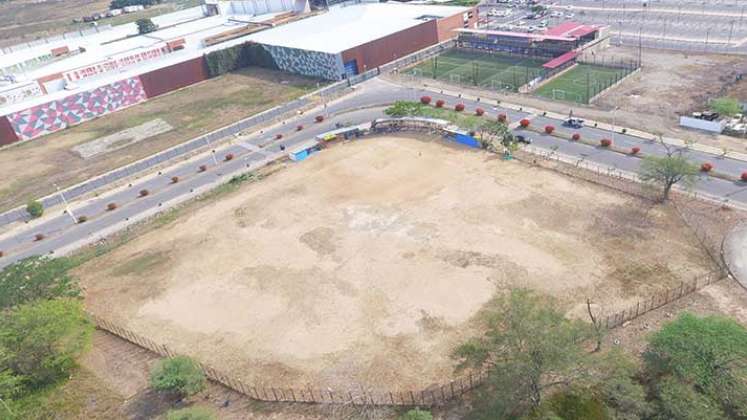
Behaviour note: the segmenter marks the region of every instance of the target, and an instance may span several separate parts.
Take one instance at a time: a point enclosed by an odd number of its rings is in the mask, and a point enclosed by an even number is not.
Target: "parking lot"
[[[723,1],[669,1],[665,0],[635,3],[619,1],[560,0],[548,6],[552,12],[574,13],[574,20],[584,23],[610,25],[612,42],[617,44],[672,49],[695,52],[747,53],[747,21],[745,17],[747,10],[747,2]],[[557,23],[560,19],[550,17],[550,24]]]
[[[521,0],[502,0],[480,6],[481,24],[485,29],[530,32],[540,32],[549,27],[571,20],[587,24],[609,25],[611,40],[616,45],[670,49],[698,53],[747,53],[747,2],[730,0],[712,1],[688,1],[662,0],[633,3],[621,0],[560,0],[539,2],[548,10],[538,14],[536,6]]]

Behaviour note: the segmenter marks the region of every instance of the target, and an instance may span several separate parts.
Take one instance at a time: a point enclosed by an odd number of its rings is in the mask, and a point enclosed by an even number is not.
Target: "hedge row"
[[[253,43],[245,43],[225,49],[212,52],[206,55],[206,59],[209,77],[214,77],[239,69],[249,66],[258,66],[277,70],[278,67],[271,55],[261,45]]]

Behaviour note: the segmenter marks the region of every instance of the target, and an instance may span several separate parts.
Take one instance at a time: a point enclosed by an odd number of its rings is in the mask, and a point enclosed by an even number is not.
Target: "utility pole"
[[[76,219],[74,214],[71,209],[70,210],[69,204],[65,198],[63,193],[56,184],[53,183],[53,185],[56,189],[60,196],[63,203],[64,204],[66,213],[68,213],[72,219],[74,224],[77,224],[77,219]]]
[[[730,24],[730,30],[728,39],[727,44],[731,44],[734,28],[735,21],[733,19]]]

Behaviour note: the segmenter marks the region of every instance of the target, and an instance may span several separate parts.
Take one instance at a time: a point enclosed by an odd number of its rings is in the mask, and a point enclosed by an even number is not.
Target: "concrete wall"
[[[358,73],[372,69],[419,50],[438,43],[437,20],[430,20],[410,28],[342,52],[342,61],[345,63],[355,59],[357,61]]]
[[[437,20],[438,41],[442,42],[457,36],[456,28],[457,29],[465,28],[465,23],[467,28],[475,28],[478,18],[478,12],[477,8],[472,8],[469,12],[461,13],[445,18]]]
[[[206,80],[208,76],[204,57],[200,57],[156,70],[143,74],[139,76],[146,94],[148,98],[150,98]]]
[[[686,116],[680,116],[680,125],[684,127],[697,129],[716,133],[720,133],[724,130],[725,126],[725,120],[713,121],[709,121],[701,119],[694,118]]]

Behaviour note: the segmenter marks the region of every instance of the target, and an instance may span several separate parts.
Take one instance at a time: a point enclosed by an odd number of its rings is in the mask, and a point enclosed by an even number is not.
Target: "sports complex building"
[[[262,65],[280,70],[326,80],[340,80],[380,66],[398,58],[457,36],[457,30],[473,28],[477,21],[477,10],[473,8],[372,2],[342,3],[323,11],[312,11],[307,0],[251,0],[223,1],[207,0],[201,6],[152,18],[160,30],[139,36],[136,23],[114,26],[75,36],[68,36],[2,50],[0,54],[0,145],[33,139],[142,102],[150,98],[217,76],[210,66],[210,57],[230,49],[261,48]]]

